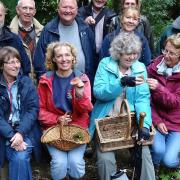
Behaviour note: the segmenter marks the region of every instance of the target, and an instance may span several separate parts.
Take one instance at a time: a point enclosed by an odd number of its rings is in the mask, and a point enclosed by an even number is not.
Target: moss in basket
[[[84,139],[83,133],[81,132],[77,132],[77,133],[73,135],[73,140],[77,142],[83,141]]]

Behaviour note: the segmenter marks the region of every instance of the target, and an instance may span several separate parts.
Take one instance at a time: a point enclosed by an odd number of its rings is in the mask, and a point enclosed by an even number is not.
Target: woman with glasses
[[[33,150],[35,150],[36,157],[40,156],[38,147],[40,138],[37,121],[36,122],[38,111],[38,97],[34,86],[32,81],[29,77],[20,75],[21,61],[20,56],[17,50],[13,47],[5,46],[0,51],[0,168],[3,167],[4,161],[6,159],[9,165],[8,172],[9,170],[8,180],[32,180],[32,176],[30,164],[30,157]]]
[[[165,45],[165,49],[161,52],[164,54],[156,58],[148,68],[149,77],[147,81],[151,90],[152,104],[152,113],[153,123],[157,131],[155,135],[154,142],[152,146],[152,154],[153,162],[158,172],[158,170],[160,165],[163,165],[169,168],[177,168],[180,164],[180,159],[178,155],[180,151],[180,32],[167,38]]]

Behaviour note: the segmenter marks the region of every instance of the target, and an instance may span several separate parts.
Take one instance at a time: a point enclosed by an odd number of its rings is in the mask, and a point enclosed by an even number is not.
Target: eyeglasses
[[[179,56],[180,54],[178,54],[174,52],[168,51],[167,49],[163,49],[165,50],[162,50],[162,54],[166,55],[169,54],[169,56],[174,57],[175,56]]]
[[[12,66],[18,64],[18,66],[21,62],[18,60],[14,61],[5,61],[4,63]]]

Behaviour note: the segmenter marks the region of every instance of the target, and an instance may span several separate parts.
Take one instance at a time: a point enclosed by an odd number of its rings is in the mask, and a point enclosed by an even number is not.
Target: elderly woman
[[[32,180],[32,174],[30,164],[30,159],[33,149],[37,158],[40,154],[38,153],[40,152],[38,148],[40,144],[40,133],[37,128],[38,126],[37,116],[38,112],[38,98],[37,93],[32,81],[29,77],[20,74],[21,63],[21,59],[19,54],[17,50],[12,47],[6,46],[0,49],[0,168],[3,166],[4,160],[7,160],[9,165],[8,171],[8,180],[20,180],[18,179]]]
[[[157,130],[152,147],[152,156],[154,165],[158,170],[158,165],[162,164],[170,168],[176,168],[180,163],[180,159],[178,155],[180,151],[180,33],[176,34],[178,35],[173,35],[167,38],[164,51],[162,51],[163,55],[156,58],[153,62],[148,68],[149,77],[147,81],[151,90],[152,96],[152,115],[153,123]]]
[[[62,43],[56,42],[50,44],[47,49],[46,60],[46,67],[49,71],[41,77],[38,88],[39,97],[40,105],[39,120],[41,125],[44,130],[55,125],[60,121],[66,121],[63,123],[78,125],[85,129],[88,128],[89,121],[89,117],[88,113],[92,111],[91,96],[91,90],[90,83],[88,77],[75,69],[74,70],[74,65],[76,62],[76,52],[73,46],[67,43]],[[66,177],[66,175],[72,178],[78,179],[82,177],[85,173],[85,163],[83,158],[86,146],[87,145],[82,145],[69,151],[61,151],[50,145],[47,145],[47,147],[52,159],[51,162],[51,173],[53,180],[58,180],[62,179]],[[72,81],[75,77],[76,82],[72,83]],[[68,113],[70,115],[64,115]]]
[[[110,44],[115,37],[121,32],[125,32],[134,33],[140,38],[142,44],[141,45],[141,50],[142,48],[141,54],[139,58],[139,61],[144,63],[146,66],[150,64],[151,58],[151,53],[148,42],[144,35],[138,31],[137,31],[136,27],[137,27],[139,23],[140,13],[139,9],[129,7],[131,8],[128,8],[124,9],[120,19],[120,22],[121,26],[118,26],[116,30],[109,34],[105,37],[103,42],[100,55],[101,55],[101,58],[110,56],[109,55],[109,52]]]
[[[143,110],[147,114],[144,121],[144,126],[140,133],[140,138],[145,139],[149,139],[149,129],[151,125],[150,93],[148,85],[145,82],[147,75],[146,68],[144,64],[139,62],[138,58],[141,51],[141,43],[139,38],[133,33],[122,32],[112,41],[110,51],[111,56],[106,58],[102,59],[98,67],[95,78],[93,90],[94,91],[94,95],[97,100],[94,107],[91,118],[90,127],[90,132],[92,137],[95,129],[95,119],[102,118],[107,116],[118,115],[121,102],[126,96],[130,107],[131,112],[136,112],[137,118],[139,120],[139,115]],[[99,174],[101,180],[110,180],[110,176],[116,171],[116,167],[115,152],[101,152],[97,146],[97,162]],[[154,172],[150,154],[148,147],[143,147],[142,154],[143,157],[141,173],[141,180],[147,179],[154,179]]]

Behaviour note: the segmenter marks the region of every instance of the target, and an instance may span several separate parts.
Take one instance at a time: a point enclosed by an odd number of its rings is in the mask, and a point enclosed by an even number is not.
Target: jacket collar
[[[110,58],[110,62],[107,64],[106,69],[111,72],[117,76],[119,76],[118,60],[114,60],[111,56]],[[145,71],[145,67],[139,64],[143,64],[141,63],[137,60],[132,64],[131,69],[134,75],[135,74],[141,73]]]
[[[18,23],[18,19],[19,19],[17,15],[12,19],[12,20],[10,24],[10,27],[11,31],[17,34],[18,34],[18,28],[19,30]],[[33,18],[33,24],[35,28],[36,35],[39,37],[41,32],[43,28],[43,26],[36,20],[38,19]]]
[[[46,26],[47,30],[51,32],[52,33],[57,34],[59,37],[59,31],[58,27],[60,19],[59,16],[57,16],[49,22]],[[89,27],[89,26],[85,24],[83,20],[77,15],[75,19],[76,23],[77,22],[79,30],[79,32],[84,31],[85,31],[86,28]]]

